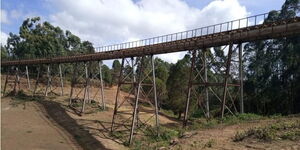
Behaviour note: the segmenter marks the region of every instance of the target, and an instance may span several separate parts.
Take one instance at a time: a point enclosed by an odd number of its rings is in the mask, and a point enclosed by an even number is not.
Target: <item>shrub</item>
[[[237,132],[233,138],[234,143],[235,142],[242,141],[247,138],[253,138],[258,139],[264,141],[270,141],[278,139],[285,139],[294,140],[298,138],[300,138],[300,122],[299,120],[297,121],[290,121],[273,123],[273,124],[264,127],[256,128],[252,128],[246,131],[242,132]]]

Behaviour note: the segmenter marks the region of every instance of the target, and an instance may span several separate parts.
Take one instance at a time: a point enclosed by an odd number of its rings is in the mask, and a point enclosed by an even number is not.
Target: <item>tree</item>
[[[107,65],[102,65],[102,70],[103,80],[106,84],[111,85],[112,83],[112,78],[111,71]]]
[[[4,60],[8,58],[9,58],[9,54],[7,48],[3,46],[2,45],[1,43],[1,59]]]
[[[120,73],[121,68],[121,64],[120,64],[119,60],[114,60],[112,66],[112,84],[116,84],[118,81],[118,77]]]
[[[15,50],[15,55],[19,57],[20,58],[41,57],[47,57],[63,55],[64,50],[65,51],[64,47],[65,39],[64,33],[59,27],[55,27],[49,23],[45,22],[41,23],[40,21],[40,17],[33,17],[35,18],[27,19],[25,20],[20,28],[19,37],[20,41],[19,44],[19,48]]]
[[[12,59],[41,58],[50,57],[71,55],[80,53],[84,54],[89,53],[95,53],[94,47],[91,42],[87,41],[81,42],[80,38],[73,34],[69,31],[63,31],[60,27],[56,27],[52,25],[48,22],[41,22],[40,17],[35,17],[33,18],[29,18],[23,21],[22,25],[20,27],[19,35],[11,33],[10,32],[7,40],[7,44],[6,48],[8,55],[6,56],[14,58]],[[93,74],[98,67],[98,62],[92,62],[90,68]],[[69,73],[72,69],[72,65],[65,64],[65,68],[64,72]],[[36,70],[35,66],[28,69]],[[46,68],[42,66],[42,70]],[[78,67],[84,67],[82,66],[75,66]]]
[[[181,114],[184,112],[185,106],[186,97],[187,93],[186,94],[189,75],[188,73],[190,68],[190,55],[185,55],[185,57],[181,60],[179,60],[176,64],[171,66],[170,71],[170,75],[167,81],[168,99],[168,100],[165,104],[165,106],[172,110],[175,114],[177,114],[179,119],[181,118]]]
[[[246,79],[245,85],[246,99],[245,103],[247,111],[265,114],[284,113],[282,114],[299,113],[300,111],[300,93],[295,91],[300,91],[300,50],[299,52],[300,44],[300,36],[296,36],[294,37],[266,40],[254,42],[251,42],[245,45],[245,55],[247,67],[246,70]],[[300,2],[299,0],[286,0],[282,7],[281,12],[271,11],[265,21],[266,22],[272,22],[277,20],[286,19],[293,17],[299,12],[299,8],[294,6],[299,6]]]

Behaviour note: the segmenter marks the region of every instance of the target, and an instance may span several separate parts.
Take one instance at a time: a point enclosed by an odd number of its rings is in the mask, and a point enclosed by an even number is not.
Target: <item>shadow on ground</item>
[[[90,150],[106,150],[107,148],[106,149],[102,143],[101,143],[90,134],[88,130],[84,129],[84,127],[80,125],[72,118],[67,114],[64,108],[62,108],[60,104],[53,101],[41,100],[39,101],[38,101],[44,108],[49,116],[58,124],[65,129],[68,133],[72,135],[77,142],[83,149]]]

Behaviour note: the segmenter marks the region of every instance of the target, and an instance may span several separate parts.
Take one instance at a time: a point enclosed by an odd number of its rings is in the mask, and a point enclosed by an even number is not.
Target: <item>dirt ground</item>
[[[116,87],[109,88],[105,88],[105,96],[106,110],[102,111],[98,109],[98,107],[91,104],[87,104],[86,112],[79,116],[77,112],[80,110],[80,105],[72,108],[68,107],[70,86],[65,83],[64,96],[59,96],[61,88],[53,86],[53,92],[46,98],[42,96],[38,100],[32,101],[26,101],[14,100],[10,97],[5,97],[1,99],[2,124],[2,139],[1,137],[2,148],[10,150],[19,149],[55,149],[59,150],[72,149],[81,149],[100,150],[104,149],[123,150],[130,149],[123,145],[123,141],[111,135],[110,131],[116,92]],[[287,149],[296,150],[300,149],[300,141],[287,141],[264,143],[256,141],[237,142],[232,142],[232,138],[237,131],[245,130],[249,128],[271,124],[274,120],[263,120],[226,126],[222,126],[210,129],[203,129],[192,132],[192,136],[186,138],[174,139],[176,144],[171,145],[167,147],[161,147],[161,149],[189,149],[193,150],[204,149],[280,149]],[[121,112],[116,121],[116,129],[131,115],[132,111],[129,101],[125,101],[123,106],[118,110]],[[151,117],[154,111],[148,107],[141,107],[140,112],[140,117],[141,121],[145,122],[149,119],[148,124],[155,124],[155,118]],[[159,115],[160,124],[163,126],[181,126],[181,122],[164,114]],[[98,101],[100,98],[99,89],[95,88],[91,88],[91,99]],[[25,78],[21,78],[21,87],[26,93],[30,94],[27,87]],[[78,88],[74,97],[77,95],[82,98],[84,93]],[[41,96],[43,93],[44,87],[41,85],[38,90]],[[127,93],[121,92],[120,99],[126,98]],[[11,83],[7,91],[12,90],[13,84]],[[2,88],[4,78],[2,75]],[[33,79],[30,85],[34,85]],[[124,129],[127,127],[121,127],[118,129]]]
[[[252,139],[241,142],[233,142],[233,138],[236,133],[246,130],[250,128],[266,126],[270,125],[277,121],[272,119],[268,119],[266,120],[262,120],[244,123],[233,125],[218,127],[210,129],[204,129],[190,133],[193,135],[192,137],[179,139],[177,144],[173,146],[168,147],[167,149],[178,150],[186,150],[184,149],[193,150],[203,149],[218,150],[220,149],[225,150],[300,150],[300,140],[294,141],[285,140],[281,141],[264,142]],[[299,116],[298,118],[292,118],[282,119],[282,121],[291,119],[295,119],[300,120]]]
[[[49,119],[47,115],[43,111],[37,104],[33,102],[29,103],[25,103],[21,105],[14,105],[12,98],[1,98],[1,111],[2,115],[1,126],[2,131],[1,138],[2,146],[1,144],[3,150],[16,150],[20,149],[29,150],[37,149],[41,150],[50,149],[75,149],[73,150],[81,149],[71,135],[70,135],[59,127],[58,125]]]

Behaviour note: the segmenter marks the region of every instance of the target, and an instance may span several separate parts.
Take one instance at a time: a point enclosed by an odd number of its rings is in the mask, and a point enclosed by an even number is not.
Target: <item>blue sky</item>
[[[176,32],[227,21],[234,19],[242,18],[246,16],[258,14],[267,12],[271,10],[279,10],[285,0],[133,0],[44,0],[2,0],[1,9],[1,43],[5,43],[7,37],[9,32],[18,33],[20,26],[25,18],[37,16],[41,17],[43,21],[47,21],[56,26],[58,26],[65,30],[69,30],[83,40],[89,40],[96,46],[100,46],[140,39],[155,36]],[[160,55],[161,58],[171,62],[175,62],[183,56],[183,53],[177,53],[170,55]]]

